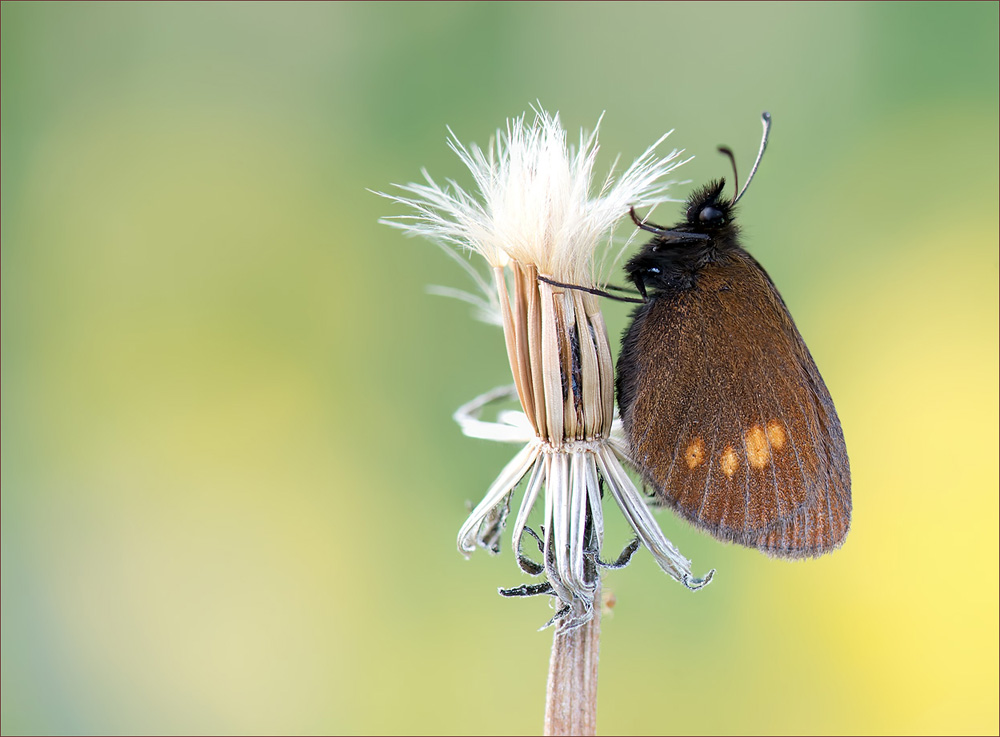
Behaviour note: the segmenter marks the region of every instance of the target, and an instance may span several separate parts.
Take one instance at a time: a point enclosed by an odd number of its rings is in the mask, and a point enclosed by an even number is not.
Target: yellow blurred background
[[[713,541],[663,511],[658,519],[700,573],[716,567],[713,585],[694,595],[662,575],[647,554],[604,580],[618,604],[604,621],[598,723],[602,733],[993,733],[998,718],[998,4],[64,4],[2,3],[2,732],[11,733],[539,733],[551,633],[535,631],[552,615],[547,600],[501,600],[495,588],[522,583],[509,551],[463,560],[454,546],[457,529],[514,449],[461,436],[450,415],[464,401],[509,379],[500,331],[470,320],[468,305],[426,294],[428,283],[467,288],[468,278],[431,243],[406,239],[375,221],[400,209],[366,191],[431,175],[470,183],[444,141],[449,124],[462,141],[485,144],[495,128],[539,100],[573,132],[603,118],[600,170],[633,158],[667,129],[677,129],[668,143],[698,157],[677,173],[695,184],[730,172],[716,145],[732,145],[745,173],[757,148],[761,109],[774,115],[772,144],[741,210],[747,245],[777,282],[835,397],[853,469],[854,522],[845,548],[816,562],[786,563]],[[608,505],[610,545],[628,541],[627,526]],[[627,306],[604,306],[614,336],[626,325]]]

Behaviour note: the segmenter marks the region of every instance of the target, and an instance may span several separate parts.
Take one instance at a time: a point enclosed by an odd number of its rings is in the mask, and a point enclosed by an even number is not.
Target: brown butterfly
[[[722,196],[725,180],[714,181],[696,192],[687,200],[684,220],[669,229],[641,222],[632,210],[635,223],[655,236],[624,267],[629,278],[643,298],[638,306],[624,335],[617,370],[617,400],[632,458],[658,504],[669,506],[686,519],[720,539],[745,545],[775,556],[791,558],[817,556],[840,546],[848,533],[852,505],[849,463],[841,426],[829,392],[781,296],[765,270],[741,247],[734,209],[747,186],[731,199]],[[767,143],[771,117],[765,112],[762,147],[746,185],[756,172]]]
[[[731,199],[722,197],[723,179],[697,190],[687,201],[684,220],[669,229],[638,222],[655,236],[625,267],[629,278],[648,301],[638,307],[624,336],[617,369],[618,402],[633,460],[658,501],[716,537],[782,557],[816,556],[841,546],[849,529],[851,510],[850,469],[843,433],[830,394],[780,294],[763,268],[741,246],[733,209],[746,187]],[[764,115],[765,133],[751,180],[766,147],[770,116]]]

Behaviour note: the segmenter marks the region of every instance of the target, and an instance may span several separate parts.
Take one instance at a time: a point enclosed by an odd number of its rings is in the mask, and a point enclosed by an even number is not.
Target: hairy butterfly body
[[[684,220],[670,229],[639,224],[656,235],[625,267],[629,278],[647,301],[637,308],[624,336],[617,371],[618,403],[632,459],[658,502],[720,539],[745,545],[778,557],[813,557],[840,547],[849,529],[851,508],[849,461],[839,420],[828,390],[777,289],[764,269],[741,246],[733,208],[745,189],[732,199],[722,197],[724,179],[701,188],[688,200]],[[764,153],[769,119],[765,114]]]

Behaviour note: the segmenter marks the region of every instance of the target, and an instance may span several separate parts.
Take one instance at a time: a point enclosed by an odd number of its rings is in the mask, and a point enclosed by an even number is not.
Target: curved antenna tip
[[[748,188],[756,173],[767,146],[771,125],[771,114],[765,110],[762,114],[763,133],[760,148],[755,162],[746,182],[732,202],[734,206],[742,197]]]

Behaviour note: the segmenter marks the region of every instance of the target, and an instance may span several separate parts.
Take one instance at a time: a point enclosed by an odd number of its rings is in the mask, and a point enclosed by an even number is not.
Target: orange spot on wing
[[[705,452],[704,443],[700,437],[695,437],[689,444],[685,452],[685,459],[688,466],[692,470],[704,462]]]
[[[724,474],[730,478],[734,475],[738,468],[739,464],[739,460],[737,454],[731,446],[727,446],[721,457],[721,468]]]
[[[745,442],[748,460],[753,468],[762,469],[770,462],[770,453],[767,435],[764,429],[759,425],[755,425],[745,434]]]
[[[783,447],[787,440],[787,436],[782,424],[776,420],[772,420],[768,422],[766,429],[766,436],[773,450],[779,450]]]

